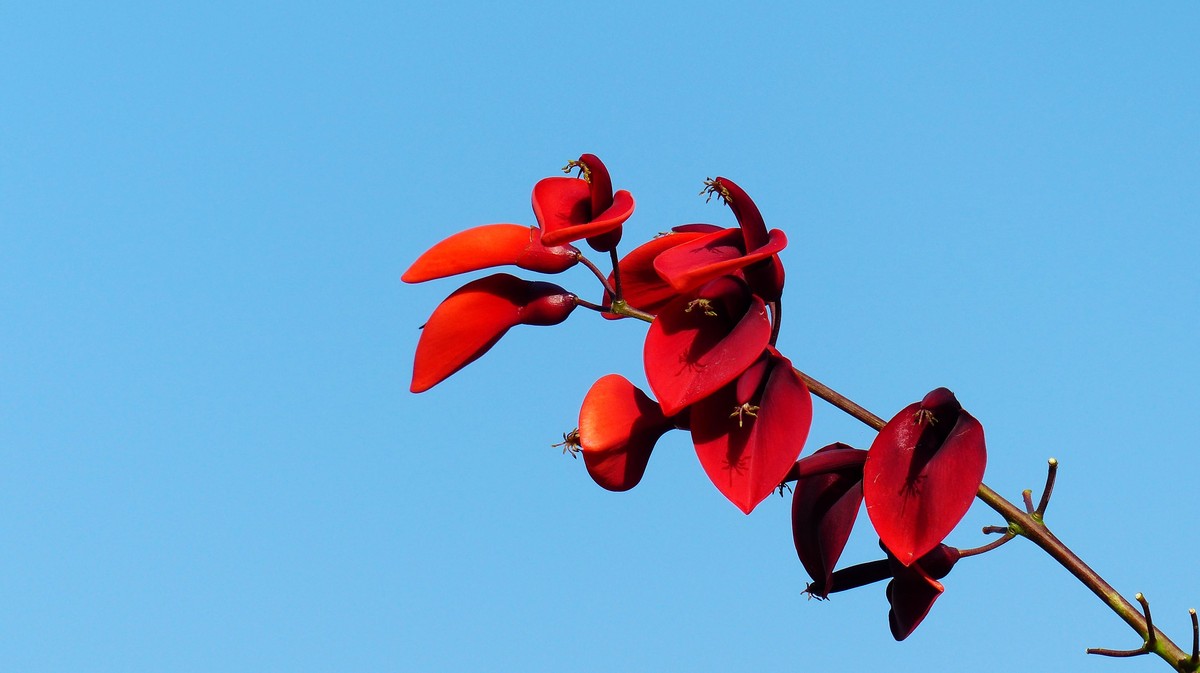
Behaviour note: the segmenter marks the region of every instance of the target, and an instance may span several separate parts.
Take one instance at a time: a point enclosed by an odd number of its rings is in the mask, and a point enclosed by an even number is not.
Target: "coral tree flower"
[[[438,306],[424,326],[416,350],[411,391],[415,393],[427,390],[483,355],[511,328],[519,324],[548,326],[563,322],[575,308],[574,296],[559,286],[549,283],[522,280],[508,274],[498,273],[476,280],[457,290]]]
[[[769,301],[777,300],[782,293],[784,278],[783,267],[777,255],[788,243],[782,230],[767,230],[760,211],[744,190],[727,178],[719,177],[706,182],[706,192],[711,196],[716,195],[732,209],[739,224],[738,229],[722,229],[671,248],[656,257],[654,266],[660,276],[680,293],[684,293],[718,277],[741,271],[755,293]]]
[[[693,442],[703,468],[718,490],[747,515],[783,481],[802,449],[811,425],[812,401],[807,386],[792,368],[790,361],[772,348],[732,382],[691,406],[689,418]]]
[[[864,494],[868,515],[882,542],[901,564],[908,565],[936,548],[966,513],[982,481],[986,460],[983,428],[979,422],[963,409],[953,394],[945,388],[937,388],[923,399],[904,408],[880,431],[870,448],[864,467]]]
[[[811,578],[826,592],[813,594],[822,599],[834,586],[832,576],[837,562],[846,544],[863,500],[862,484],[863,466],[868,452],[835,442],[796,462],[784,481],[796,480],[792,504],[793,538],[798,557]]]
[[[824,597],[831,593],[847,590],[886,579],[890,580],[886,588],[886,594],[890,605],[889,624],[893,636],[898,642],[906,639],[926,617],[934,602],[945,590],[940,580],[947,575],[960,557],[959,550],[944,544],[940,544],[909,565],[901,563],[888,552],[888,558],[846,568],[833,573],[831,585],[819,580],[813,582],[806,590],[811,596]]]
[[[513,224],[491,224],[475,227],[455,234],[438,243],[421,255],[401,277],[404,282],[417,283],[501,265],[514,265],[527,270],[550,274],[562,272],[578,263],[579,251],[571,245],[549,246],[543,245],[538,228]]]
[[[763,300],[752,294],[744,282],[731,275],[714,280],[701,288],[696,295],[677,298],[662,309],[648,330],[643,353],[647,379],[666,415],[674,415],[733,381],[757,360],[769,343],[771,326]]]
[[[615,373],[600,378],[590,389],[584,399],[579,416],[578,441],[588,473],[599,486],[612,491],[626,491],[640,483],[655,443],[662,435],[675,427],[674,421],[663,414],[658,404],[625,378]]]
[[[533,187],[532,202],[535,216],[542,230],[542,244],[549,246],[561,245],[586,238],[589,245],[600,252],[607,252],[615,248],[622,235],[622,225],[633,213],[634,201],[630,193],[624,190],[613,192],[609,171],[595,155],[583,154],[578,160],[569,162],[564,171],[579,168],[581,177],[552,177],[541,180]]]

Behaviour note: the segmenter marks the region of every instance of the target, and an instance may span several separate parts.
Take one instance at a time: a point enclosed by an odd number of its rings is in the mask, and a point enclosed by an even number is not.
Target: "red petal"
[[[965,411],[942,414],[939,422],[921,420],[929,410],[915,402],[897,414],[883,429],[872,444],[864,468],[864,493],[869,517],[884,545],[902,564],[907,565],[935,548],[951,532],[967,511],[982,481],[986,460],[983,429],[978,421]]]
[[[886,594],[891,607],[889,618],[892,634],[897,641],[904,640],[921,623],[944,588],[938,580],[946,576],[960,557],[957,549],[944,544],[940,544],[909,567],[899,564],[893,557],[889,561],[894,578],[887,587]]]
[[[529,270],[546,273],[559,273],[577,264],[578,250],[571,246],[545,247],[536,228],[513,224],[492,224],[475,227],[453,235],[435,245],[419,257],[402,277],[403,282],[416,283],[501,265],[515,265]]]
[[[887,586],[886,595],[891,607],[889,614],[889,624],[893,636],[898,642],[906,639],[924,619],[936,600],[944,590],[943,585],[925,574],[916,572],[909,572],[895,578]]]
[[[456,291],[440,304],[423,327],[416,351],[411,391],[415,393],[427,390],[483,355],[512,327],[518,324],[555,324],[564,320],[574,307],[570,294],[558,286],[542,282],[529,282],[507,274],[494,274],[469,283]]]
[[[665,305],[678,296],[677,292],[659,276],[654,267],[654,259],[665,251],[694,239],[701,237],[702,233],[671,233],[656,237],[632,250],[620,260],[619,265],[622,282],[622,292],[624,300],[632,307],[652,314],[656,313]],[[610,284],[615,283],[615,278],[610,273],[609,280]],[[606,293],[604,300],[606,305],[611,299]],[[606,317],[618,317],[612,314],[605,314]]]
[[[737,229],[725,229],[673,248],[657,257],[654,263],[656,271],[680,293],[686,292],[715,278],[732,273],[747,266],[771,257],[786,247],[787,239],[781,230],[771,230],[768,244],[747,254],[744,248],[742,233]]]
[[[588,391],[581,408],[579,422],[579,437],[585,464],[590,475],[597,484],[611,491],[625,491],[636,485],[643,475],[652,450],[658,438],[673,427],[673,423],[663,415],[658,405],[640,390],[622,376],[612,374],[601,378]]]
[[[797,463],[828,458],[847,466],[835,471],[828,471],[797,479],[792,505],[792,520],[794,544],[799,558],[817,587],[821,588],[823,593],[813,595],[825,596],[828,592],[837,590],[832,578],[834,568],[845,546],[862,502],[862,463],[867,452],[838,443],[823,448]],[[846,461],[849,457],[858,461]]]
[[[728,195],[725,199],[727,204],[733,212],[743,233],[746,249],[751,250],[767,245],[768,241],[768,234],[763,217],[756,205],[744,190],[728,178],[718,177],[714,181],[723,187]]]
[[[644,359],[647,378],[666,415],[674,415],[689,405],[711,394],[736,378],[756,361],[769,342],[771,328],[764,303],[757,297],[748,297],[743,283],[731,277],[713,282],[701,290],[701,297],[712,301],[719,315],[711,316],[698,306],[689,311],[690,298],[684,297],[672,302],[662,309],[648,331],[644,349]]]
[[[810,427],[812,411],[811,397],[805,384],[795,373],[786,358],[779,357],[764,389],[756,417],[745,414],[730,416],[740,405],[736,404],[735,384],[724,387],[719,392],[696,403],[691,410],[691,431],[697,454],[705,471],[719,491],[744,512],[748,514],[780,484],[803,447]]]

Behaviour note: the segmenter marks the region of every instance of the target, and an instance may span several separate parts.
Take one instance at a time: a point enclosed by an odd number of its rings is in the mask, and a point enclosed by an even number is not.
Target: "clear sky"
[[[584,151],[598,154],[639,204],[625,234],[631,244],[685,221],[733,226],[728,210],[697,195],[706,176],[735,179],[789,238],[782,349],[800,367],[885,417],[942,384],[986,426],[990,453],[986,482],[1010,498],[1041,484],[1048,456],[1062,461],[1050,526],[1126,594],[1147,593],[1158,625],[1189,642],[1187,607],[1200,607],[1197,520],[1200,294],[1200,6],[1193,2],[916,4],[738,3],[60,3],[6,3],[0,10],[0,663],[2,671],[419,671],[802,670],[1163,671],[1162,661],[1086,658],[1085,647],[1136,647],[1136,636],[1046,557],[1022,540],[957,566],[929,617],[906,643],[891,641],[882,585],[808,602],[790,538],[788,501],[771,498],[747,518],[710,486],[682,432],[664,438],[640,487],[621,495],[599,490],[577,462],[549,446],[571,427],[591,381],[615,371],[641,383],[641,324],[578,312],[560,328],[517,328],[485,358],[422,396],[407,393],[418,326],[458,281],[404,287],[398,277],[423,249],[459,229],[490,222],[531,223],[530,188]],[[810,448],[837,441],[867,447],[871,431],[818,401]],[[974,547],[997,518],[977,504],[949,542]],[[859,529],[843,559],[854,563],[878,556],[870,528]],[[594,298],[595,282],[574,269],[558,282]]]

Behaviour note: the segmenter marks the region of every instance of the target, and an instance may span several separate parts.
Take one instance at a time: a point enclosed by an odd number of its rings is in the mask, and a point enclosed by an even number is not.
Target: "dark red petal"
[[[607,210],[613,203],[614,198],[610,174],[601,160],[593,154],[582,154],[577,162],[586,167],[589,176],[588,180],[591,202],[591,212],[598,213]]]
[[[744,512],[748,514],[780,484],[803,447],[811,424],[812,406],[808,389],[785,358],[779,357],[774,366],[753,415],[736,412],[742,406],[736,402],[736,384],[731,384],[692,406],[690,415],[692,438],[702,466],[719,491]]]
[[[786,247],[787,239],[781,230],[771,230],[768,244],[747,254],[740,231],[736,229],[723,229],[671,249],[658,256],[654,263],[656,271],[680,293],[686,292],[715,278],[735,272],[747,266],[771,257]]]
[[[744,190],[728,178],[718,177],[714,181],[725,189],[726,195],[725,200],[735,216],[743,233],[746,250],[752,250],[767,245],[768,235],[764,220],[757,206]]]
[[[423,327],[416,351],[411,391],[415,393],[427,390],[483,355],[512,327],[518,324],[555,324],[564,320],[574,307],[571,295],[561,288],[549,283],[524,281],[508,274],[492,274],[461,287],[440,304]]]
[[[862,502],[862,472],[861,462],[838,471],[829,471],[798,479],[794,489],[792,508],[793,539],[798,556],[810,576],[825,593],[813,593],[823,598],[829,591],[837,589],[832,579],[834,569],[848,539]],[[835,456],[840,462],[849,455],[865,457],[866,452],[851,448],[843,444],[832,444],[817,451],[805,460],[826,456]]]
[[[834,472],[852,470],[861,475],[864,462],[868,453],[866,450],[854,448],[839,442],[827,446],[811,455],[802,458],[793,465],[785,479],[787,481]]]
[[[923,620],[936,600],[944,590],[944,586],[921,571],[919,564],[896,577],[887,586],[886,595],[891,607],[889,614],[889,623],[892,635],[898,642],[906,639]]]
[[[628,304],[636,309],[655,314],[665,305],[678,296],[675,290],[659,276],[653,265],[654,259],[663,252],[671,248],[702,236],[702,233],[670,233],[656,237],[632,250],[619,261],[623,297]],[[603,304],[608,305],[612,298],[606,292]],[[610,274],[608,283],[615,284],[615,277]],[[621,317],[614,314],[604,314],[605,317],[614,318]]]
[[[585,464],[590,475],[596,483],[608,490],[625,491],[636,485],[643,475],[652,450],[659,437],[674,427],[673,422],[664,416],[656,403],[622,376],[612,374],[601,378],[588,391],[581,408],[579,420],[579,437]]]
[[[769,342],[771,328],[765,305],[760,298],[748,296],[744,284],[727,276],[701,289],[700,298],[710,300],[719,315],[711,316],[687,297],[678,298],[662,309],[648,331],[644,349],[644,360],[648,382],[667,415],[674,415],[694,402],[711,394],[736,378],[757,360]]]
[[[438,243],[421,255],[402,276],[403,282],[416,283],[501,265],[515,265],[529,270],[546,273],[556,273],[566,270],[577,263],[578,250],[571,246],[545,247],[540,240],[540,235],[536,228],[513,224],[492,224],[479,226],[457,233]]]
[[[981,483],[986,463],[983,427],[968,412],[934,414],[935,410],[914,402],[895,416],[877,436],[870,449],[864,468],[864,493],[869,517],[884,545],[902,563],[907,565],[933,549],[947,536],[966,513]],[[947,412],[948,407],[938,406],[937,411]]]

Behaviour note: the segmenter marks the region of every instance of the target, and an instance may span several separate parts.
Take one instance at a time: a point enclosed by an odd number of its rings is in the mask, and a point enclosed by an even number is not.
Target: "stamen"
[[[702,310],[704,315],[714,317],[718,315],[709,299],[700,298],[690,301],[685,308],[685,312],[689,313],[698,308]]]
[[[591,179],[591,171],[585,164],[577,160],[571,160],[563,167],[562,171],[567,174],[570,174],[573,169],[578,168],[580,172],[578,176],[586,182],[590,183]]]
[[[731,418],[737,417],[739,428],[743,427],[744,423],[744,417],[747,416],[757,418],[757,411],[759,411],[760,407],[748,403],[744,403],[736,408],[729,416]]]
[[[727,188],[715,179],[711,178],[707,178],[704,183],[705,188],[699,193],[702,196],[707,196],[706,203],[708,203],[714,195],[718,196],[724,204],[728,204],[731,199],[730,194]]]
[[[919,424],[926,421],[930,425],[934,425],[938,422],[932,410],[926,409],[919,409],[914,415],[913,424]]]
[[[562,451],[563,455],[570,453],[572,457],[577,459],[581,450],[581,445],[578,427],[567,433],[563,433],[563,442],[552,444],[552,448],[563,447]]]

